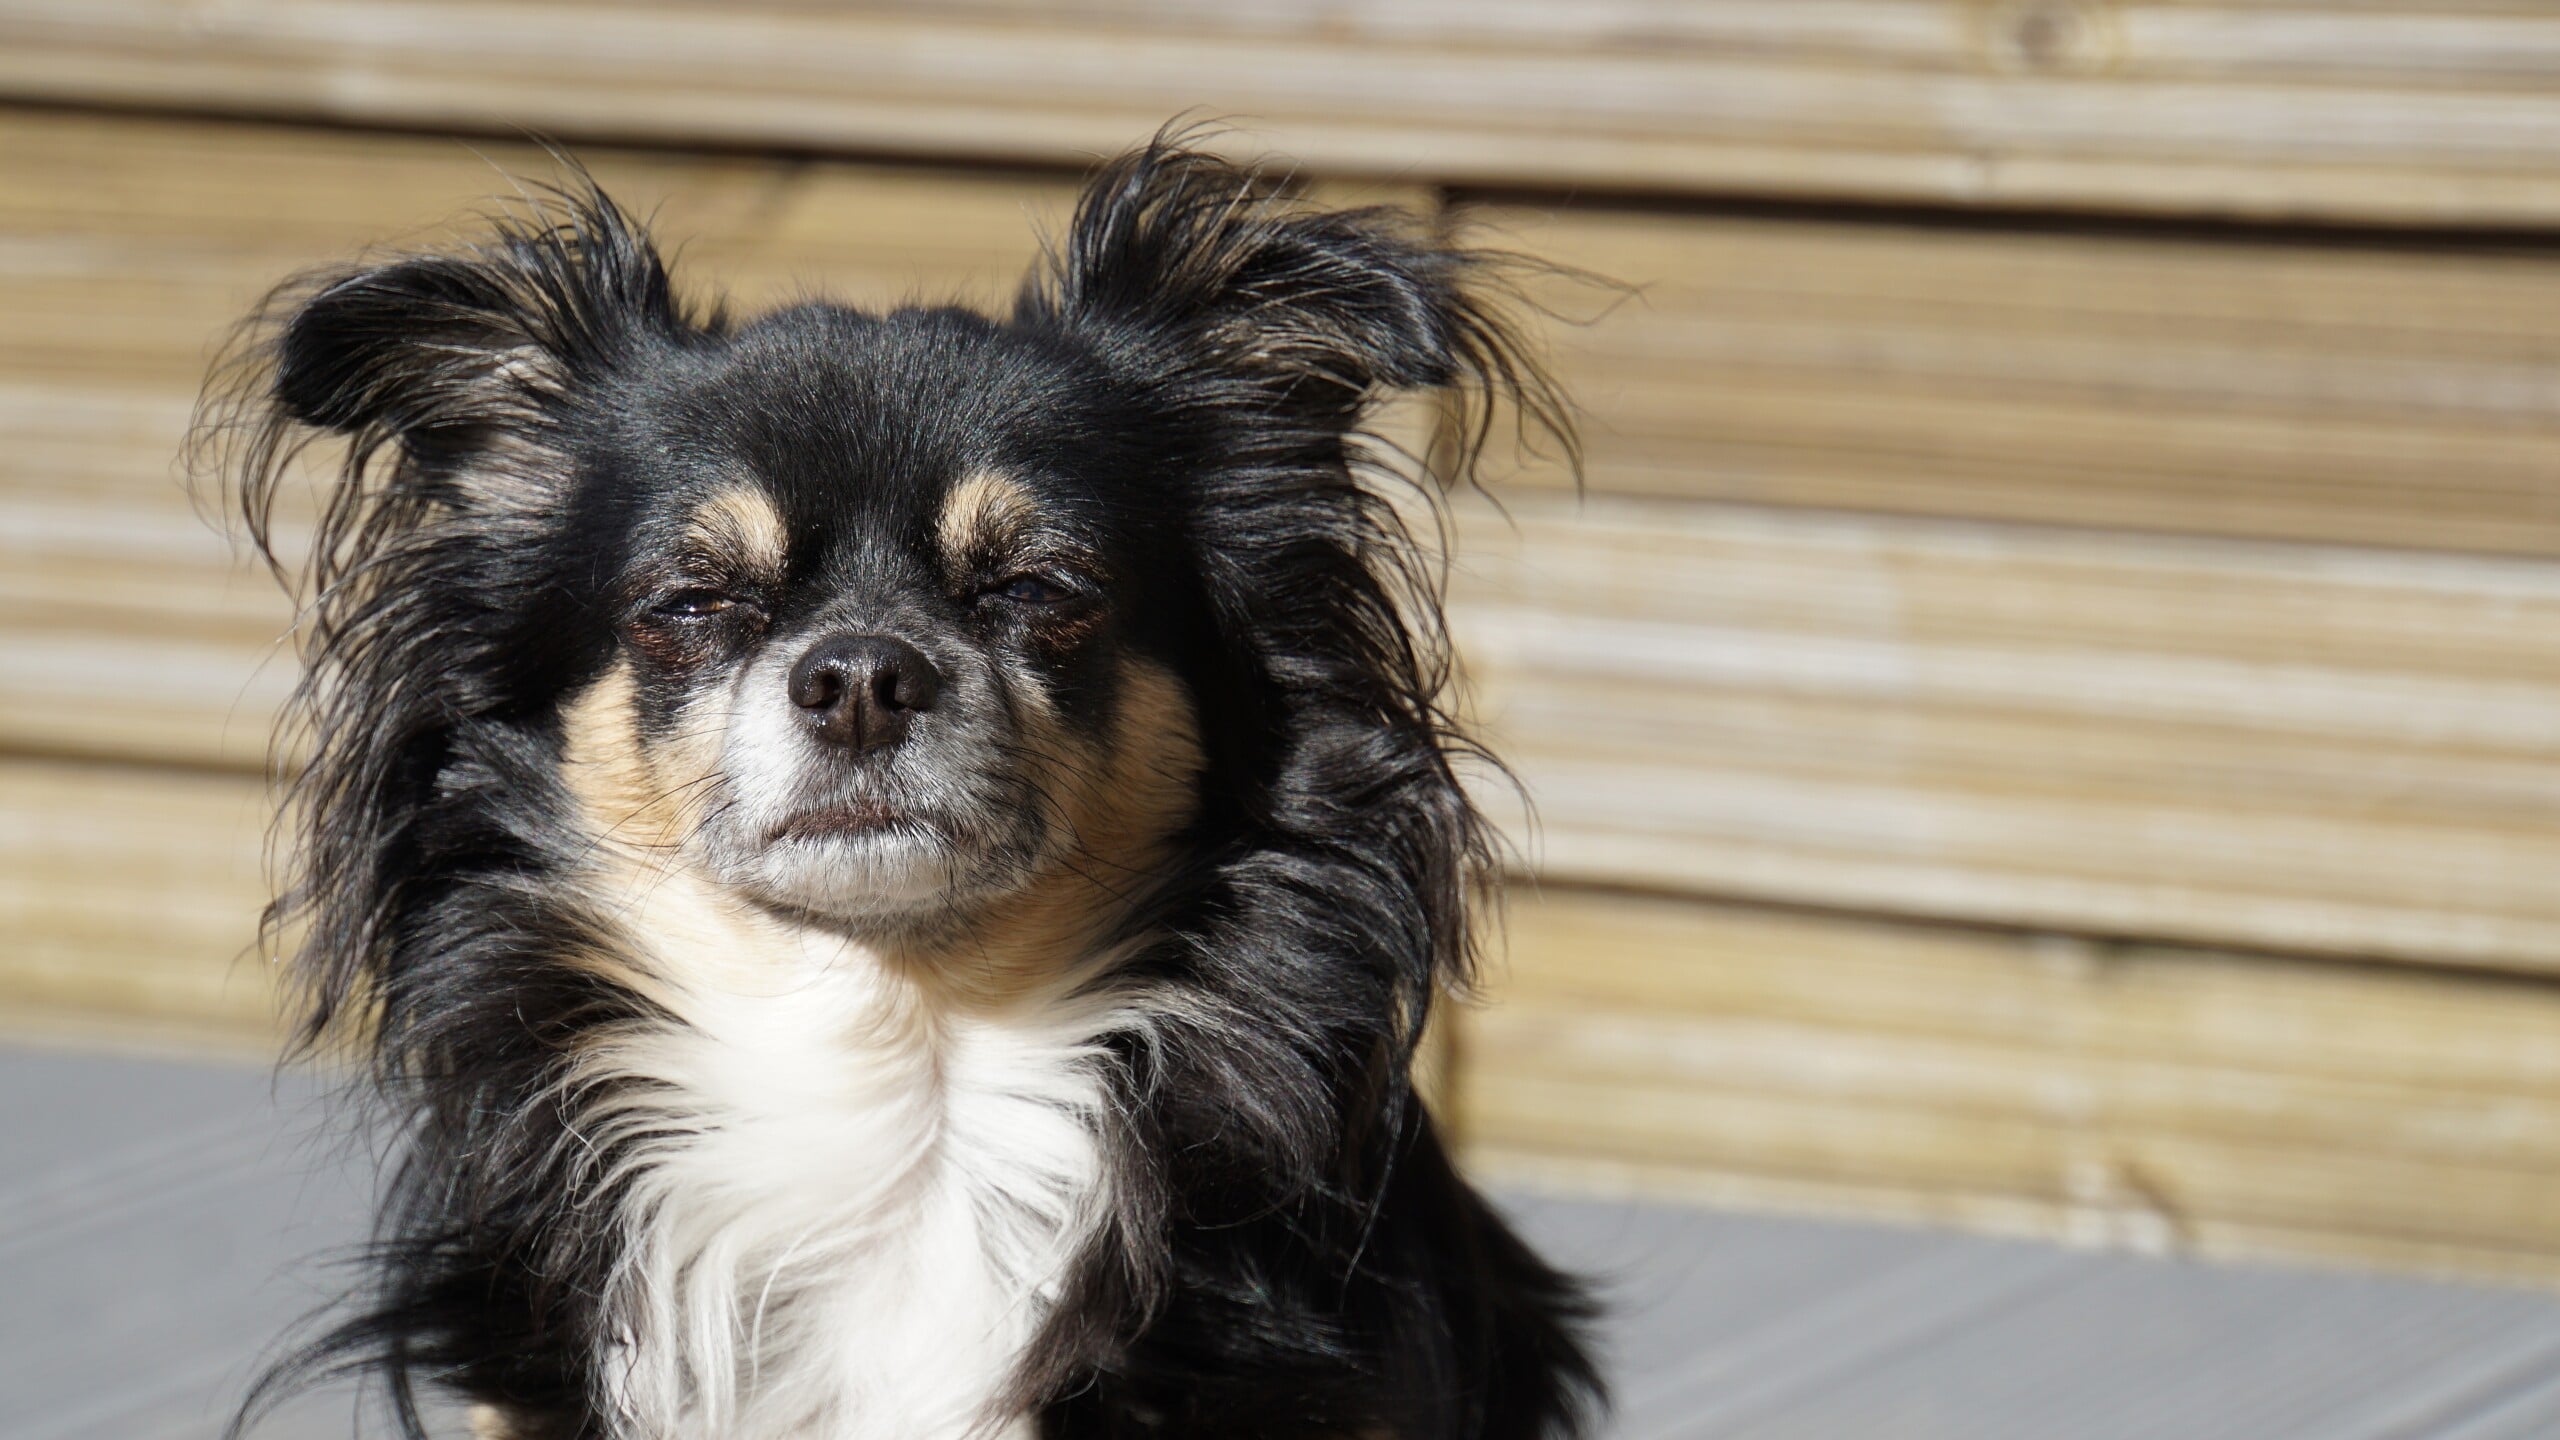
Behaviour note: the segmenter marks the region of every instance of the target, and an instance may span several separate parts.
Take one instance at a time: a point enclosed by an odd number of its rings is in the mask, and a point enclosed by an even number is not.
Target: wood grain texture
[[[1091,0],[1065,7],[1013,0],[620,4],[505,0],[10,0],[0,7],[0,93],[26,98],[487,129],[527,126],[571,137],[779,145],[1075,163],[1122,148],[1180,112],[1241,116],[1264,141],[1318,168],[1456,181],[2437,224],[2547,224],[2560,216],[2560,16],[2533,4],[2112,3],[2108,0],[1625,0],[1569,5],[1392,0],[1352,7],[1301,0]]]
[[[1458,1055],[1469,1151],[1490,1172],[1969,1224],[2110,1245],[2219,1256],[2294,1254],[2449,1269],[2504,1280],[2560,1281],[2560,989],[2541,981],[2442,976],[2182,950],[1551,889],[1514,899],[1509,956],[1489,1005],[1463,1017]]]
[[[1453,615],[1497,749],[1517,766],[1540,822],[1526,837],[1530,862],[1549,876],[2081,931],[2418,961],[2560,970],[2560,566],[2538,561],[2196,540],[1624,499],[1515,498],[1508,522],[1468,516]]]
[[[2554,804],[2560,804],[2560,577],[2544,562],[1859,517],[1616,496],[1629,465],[1604,437],[1624,411],[1600,384],[1589,508],[1555,495],[1519,495],[1520,530],[1470,522],[1458,616],[1497,736],[1521,763],[1546,824],[1532,855],[1555,875],[2057,928],[2461,963],[2538,967],[2560,960]],[[379,235],[432,227],[492,188],[491,163],[449,143],[15,115],[0,116],[1,286],[53,299],[0,313],[0,414],[15,442],[0,460],[0,746],[254,768],[291,665],[276,643],[290,616],[189,505],[169,470],[207,343],[276,276]],[[1000,294],[1030,256],[1036,219],[1065,202],[1063,186],[989,177],[603,154],[598,172],[688,241],[688,269],[727,281],[747,305],[807,287],[881,300],[914,293]],[[1917,279],[1893,280],[1898,245],[1881,242],[1849,269],[1904,297],[1982,288],[1951,246]],[[2528,341],[2531,296],[2439,275],[2479,333]],[[2252,287],[2175,248],[2153,258],[2202,273],[2185,305]],[[1788,246],[1701,233],[1694,244],[1766,270]],[[2332,298],[2392,293],[2379,272],[2299,297],[2299,314],[2328,314]],[[2544,378],[2518,349],[2502,374],[2524,391]],[[1663,473],[1718,431],[1703,425],[1669,448]],[[1676,393],[1708,396],[1715,386],[1665,368]],[[50,288],[66,273],[87,287],[73,303]],[[1839,373],[1806,393],[1859,394]]]
[[[1554,281],[1536,294],[1573,323],[1548,327],[1558,363],[1588,415],[1589,482],[1612,492],[2365,544],[2560,554],[2560,336],[2560,260],[2545,248],[2177,238],[2076,230],[1803,220],[1658,210],[1483,205],[1464,210],[1476,235],[1632,286],[1623,301],[1592,285]]]
[[[266,895],[259,859],[269,806],[264,787],[250,776],[0,758],[0,950],[0,1018],[80,1012],[265,1035],[276,1012],[269,968],[255,950],[257,915]]]
[[[2546,261],[2430,250],[2207,247],[2149,239],[1512,210],[1489,216],[1534,247],[1651,285],[1643,299],[1561,345],[1595,419],[1588,500],[1531,471],[1509,488],[1510,523],[1467,513],[1453,605],[1477,706],[1540,808],[1524,851],[1561,897],[1525,902],[1501,1003],[1434,1046],[1471,1151],[1497,1172],[1943,1219],[2205,1254],[2291,1252],[2560,1279],[2560,1018],[2546,976],[2560,963],[2560,589]],[[279,275],[377,242],[429,243],[536,154],[392,137],[95,118],[0,110],[0,675],[0,1006],[264,1027],[270,999],[251,945],[265,719],[291,672],[275,641],[290,616],[190,505],[170,466],[210,344]],[[1056,177],[603,151],[596,170],[747,307],[800,293],[1001,297],[1067,196]],[[2051,939],[1571,891],[1577,883],[2027,928]]]
[[[266,290],[298,271],[386,253],[467,243],[490,214],[522,214],[543,185],[566,174],[555,159],[529,146],[76,114],[0,106],[0,322],[0,366],[44,375],[164,384],[191,396],[213,349]],[[1073,192],[1071,180],[998,171],[956,176],[907,168],[667,155],[596,148],[578,156],[627,210],[649,218],[693,294],[750,308],[823,294],[873,306],[907,299],[1003,301],[1037,252],[1039,227],[1060,217]]]

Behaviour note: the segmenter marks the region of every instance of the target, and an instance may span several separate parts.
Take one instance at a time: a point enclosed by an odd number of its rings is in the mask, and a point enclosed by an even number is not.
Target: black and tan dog
[[[1572,1434],[1597,1392],[1575,1330],[1583,1304],[1454,1173],[1407,1074],[1433,993],[1465,980],[1487,832],[1455,779],[1436,594],[1384,492],[1394,475],[1362,425],[1381,397],[1415,389],[1556,411],[1486,292],[1491,264],[1390,213],[1311,210],[1172,138],[1105,167],[1011,315],[801,304],[742,322],[687,313],[645,234],[589,185],[465,253],[413,257],[289,288],[216,392],[215,441],[261,543],[287,462],[317,434],[345,437],[312,557],[293,886],[273,917],[297,939],[308,1039],[360,1043],[401,1145],[368,1293],[276,1382],[347,1368],[384,1375],[412,1432],[420,1384],[467,1396],[496,1435],[634,1440],[941,1440],[945,1437],[1536,1437]]]

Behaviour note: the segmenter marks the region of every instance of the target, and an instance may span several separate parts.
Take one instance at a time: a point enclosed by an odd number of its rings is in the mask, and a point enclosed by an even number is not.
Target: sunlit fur
[[[244,1414],[309,1379],[352,1370],[382,1379],[397,1424],[420,1435],[419,1385],[472,1401],[482,1430],[523,1440],[958,1440],[958,1436],[1535,1438],[1576,1433],[1598,1398],[1576,1331],[1585,1306],[1455,1174],[1408,1074],[1434,996],[1468,983],[1490,841],[1458,781],[1437,593],[1389,493],[1462,479],[1499,404],[1561,433],[1558,401],[1500,317],[1499,263],[1392,212],[1309,209],[1174,137],[1105,166],[1009,316],[801,304],[742,322],[680,305],[648,237],[583,180],[470,249],[327,273],[280,291],[211,388],[198,447],[305,608],[284,889],[269,918],[299,983],[304,1044],[358,1049],[396,1158],[365,1283],[339,1321],[268,1379]],[[1435,477],[1406,476],[1362,425],[1396,391],[1445,394],[1462,440]],[[801,681],[833,645],[896,641],[872,702],[821,728],[833,690]],[[307,550],[276,517],[299,474],[317,474],[318,522]]]

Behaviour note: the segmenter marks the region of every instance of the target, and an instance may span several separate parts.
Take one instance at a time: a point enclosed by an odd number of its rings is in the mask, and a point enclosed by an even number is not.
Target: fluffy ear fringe
[[[1410,1064],[1436,996],[1473,983],[1477,944],[1473,913],[1492,891],[1499,842],[1459,781],[1460,770],[1508,779],[1452,714],[1454,669],[1443,612],[1446,488],[1469,483],[1500,418],[1510,416],[1525,447],[1545,445],[1579,468],[1568,405],[1528,344],[1521,279],[1549,268],[1521,257],[1465,247],[1418,218],[1390,208],[1326,211],[1290,196],[1276,182],[1197,148],[1198,131],[1171,130],[1098,172],[1016,314],[1075,335],[1179,434],[1197,437],[1194,528],[1215,627],[1241,670],[1212,728],[1255,758],[1231,783],[1245,818],[1236,853],[1207,878],[1186,962],[1202,993],[1233,1008],[1213,1039],[1172,1048],[1216,1075],[1160,1077],[1154,1092],[1227,1096],[1227,1114],[1165,1117],[1188,1155],[1226,1154],[1233,1176],[1289,1177],[1362,1207],[1378,1194],[1405,1132]],[[1442,405],[1438,439],[1420,456],[1368,428],[1385,398],[1418,390]],[[1407,522],[1417,515],[1441,530],[1436,555]]]
[[[1388,393],[1435,390],[1456,410],[1436,472],[1444,482],[1468,479],[1502,412],[1511,414],[1524,447],[1550,447],[1578,473],[1580,459],[1568,400],[1537,360],[1517,312],[1536,309],[1519,283],[1530,276],[1569,273],[1529,256],[1459,245],[1423,218],[1389,206],[1329,211],[1292,197],[1280,181],[1199,148],[1208,131],[1170,126],[1148,144],[1105,165],[1089,180],[1066,232],[1021,297],[1020,312],[1115,335],[1153,361],[1169,346],[1268,389],[1262,403],[1296,403],[1355,421]]]
[[[297,565],[277,550],[275,516],[281,489],[302,452],[325,433],[346,437],[303,578],[317,591],[345,575],[359,560],[372,511],[401,477],[373,472],[405,451],[434,457],[466,447],[495,427],[539,424],[559,393],[610,370],[632,346],[652,336],[676,336],[697,325],[675,301],[667,272],[644,230],[584,173],[564,158],[564,180],[530,190],[523,209],[490,216],[486,234],[459,253],[414,255],[300,275],[272,292],[232,336],[213,368],[195,418],[186,460],[196,490],[227,499],[260,553],[290,582]]]
[[[419,786],[430,783],[439,732],[455,720],[485,636],[447,616],[430,625],[402,600],[451,577],[497,537],[488,509],[492,481],[527,489],[545,484],[545,437],[569,395],[650,341],[676,342],[697,325],[674,301],[667,272],[643,229],[574,165],[563,183],[535,191],[523,210],[494,217],[487,235],[467,250],[306,275],[279,287],[232,337],[200,400],[185,462],[198,497],[219,496],[299,609],[296,637],[303,677],[276,730],[274,770],[291,777],[277,824],[278,894],[265,913],[261,949],[293,952],[300,1048],[359,1038],[379,1021],[379,969],[398,902],[391,879]]]

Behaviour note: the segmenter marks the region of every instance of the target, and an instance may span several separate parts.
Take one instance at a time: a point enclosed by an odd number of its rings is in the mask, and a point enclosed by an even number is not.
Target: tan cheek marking
[[[678,840],[675,817],[661,798],[664,790],[636,732],[636,683],[628,661],[617,661],[600,679],[572,701],[563,712],[564,778],[581,806],[598,849],[658,848]]]
[[[1158,862],[1172,834],[1191,819],[1197,807],[1197,784],[1205,762],[1193,706],[1180,682],[1154,662],[1132,660],[1123,663],[1121,681],[1122,704],[1113,736],[1111,763],[1080,819],[1087,850],[1134,867]]]
[[[753,486],[733,485],[716,493],[696,509],[690,523],[694,538],[714,554],[726,557],[757,576],[778,577],[785,572],[787,557],[787,529],[770,499]]]
[[[1030,736],[1039,752],[1059,756],[1064,774],[1048,778],[1059,824],[1070,829],[1073,849],[1022,892],[1000,903],[972,931],[973,950],[955,957],[947,973],[967,977],[985,1000],[1055,976],[1060,968],[1086,958],[1128,907],[1172,861],[1170,838],[1195,815],[1203,757],[1195,709],[1180,682],[1158,664],[1132,660],[1122,664],[1120,712],[1112,734],[1099,748],[1055,732]]]
[[[937,536],[946,564],[956,570],[982,549],[1001,545],[1030,522],[1037,508],[1031,494],[1016,481],[999,475],[981,472],[964,477],[947,495],[937,526]]]
[[[625,897],[643,892],[651,865],[644,857],[651,849],[675,841],[673,818],[651,800],[660,790],[637,736],[633,676],[627,661],[619,661],[600,679],[563,709],[563,779],[576,801],[588,848],[590,877],[602,909],[610,914],[628,903]],[[662,980],[628,951],[598,947],[562,955],[562,961],[665,1006],[669,999]]]
[[[648,937],[626,936],[624,947],[567,954],[562,959],[675,1011],[681,998],[668,988],[670,980],[700,981],[707,975],[667,975],[639,954],[643,945],[662,954],[661,935],[695,943],[678,947],[717,956],[735,948],[726,943],[737,919],[706,877],[695,874],[682,849],[720,755],[723,740],[715,725],[679,722],[680,741],[656,747],[645,746],[638,734],[635,679],[629,663],[622,660],[563,710],[564,780],[575,800],[589,841],[588,880],[601,913]]]

